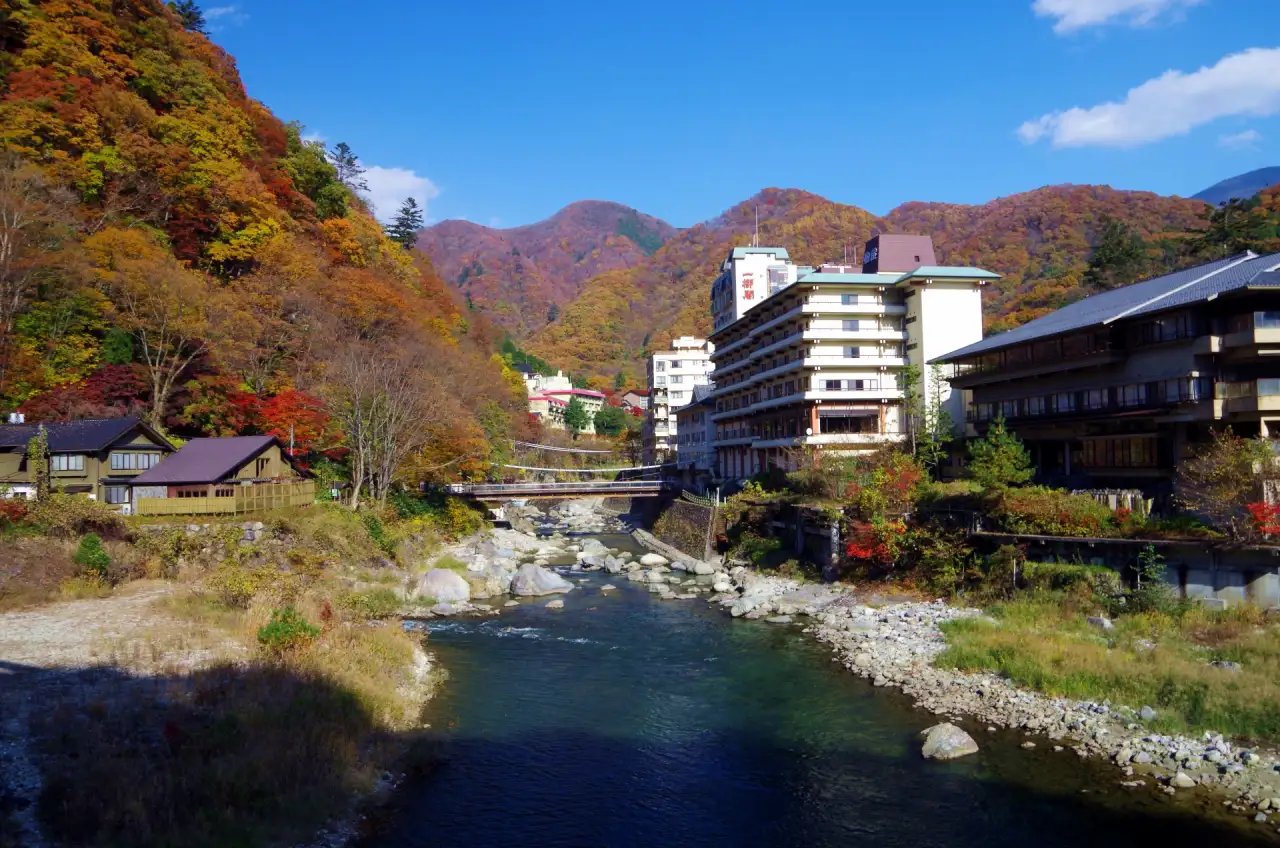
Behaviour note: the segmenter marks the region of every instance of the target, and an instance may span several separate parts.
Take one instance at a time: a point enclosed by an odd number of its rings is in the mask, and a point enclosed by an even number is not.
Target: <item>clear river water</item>
[[[1191,815],[1189,799],[1120,788],[1121,772],[1105,764],[1081,762],[1069,749],[1054,754],[1044,740],[1030,753],[1017,747],[1026,737],[964,723],[982,747],[979,754],[947,764],[922,760],[918,732],[940,720],[891,691],[875,688],[832,663],[830,651],[790,626],[733,620],[703,600],[663,601],[617,576],[569,575],[587,582],[565,597],[564,610],[546,610],[544,599],[531,599],[495,618],[431,621],[429,647],[450,675],[427,716],[444,752],[439,767],[401,788],[377,836],[363,846],[555,846],[996,846],[1227,846],[1261,844],[1261,832],[1226,819]],[[628,537],[603,537],[608,546],[634,545]],[[597,588],[608,581],[619,590],[606,596]]]

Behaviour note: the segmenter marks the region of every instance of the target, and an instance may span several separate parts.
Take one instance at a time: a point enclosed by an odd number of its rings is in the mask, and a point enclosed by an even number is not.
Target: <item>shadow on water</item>
[[[594,577],[567,598],[564,612],[547,611],[543,600],[528,602],[499,620],[442,623],[432,632],[431,647],[452,676],[430,713],[443,754],[437,769],[404,787],[364,848],[391,846],[795,845],[1008,846],[1254,845],[1274,844],[1266,827],[1224,817],[1213,801],[1198,816],[1187,792],[1174,799],[1152,791],[1121,788],[1122,773],[1107,764],[1081,762],[1073,753],[1018,749],[1024,737],[967,726],[984,748],[975,756],[944,765],[921,760],[919,731],[940,719],[912,708],[905,696],[869,686],[831,662],[829,652],[791,628],[755,622],[733,622],[703,602],[664,602],[613,577],[620,591],[605,596]]]
[[[682,756],[668,747],[569,731],[512,741],[454,737],[435,773],[411,786],[401,797],[384,832],[365,846],[697,846],[709,844],[776,846],[1082,846],[1187,845],[1244,846],[1276,844],[1263,833],[1250,834],[1228,823],[1216,824],[1161,804],[1112,806],[1080,794],[1057,794],[981,774],[959,764],[930,764],[927,784],[916,781],[915,769],[898,759],[852,750],[829,752],[816,759],[779,766],[796,752],[750,740],[709,737],[704,744],[732,753],[702,764],[697,773],[665,767]],[[744,781],[742,775],[768,775]]]

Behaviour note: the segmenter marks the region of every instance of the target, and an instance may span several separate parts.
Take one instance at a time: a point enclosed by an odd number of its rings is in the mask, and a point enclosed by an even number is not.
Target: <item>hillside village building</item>
[[[685,336],[671,341],[671,350],[652,354],[647,367],[650,392],[650,403],[642,435],[644,454],[648,462],[664,462],[671,458],[675,450],[678,425],[673,411],[693,401],[694,386],[707,385],[713,366],[711,359],[714,346],[703,339]]]
[[[712,289],[715,390],[712,396],[717,475],[722,478],[744,478],[772,467],[793,468],[797,448],[810,447],[847,452],[865,451],[906,436],[902,373],[908,364],[924,369],[929,360],[982,339],[981,288],[999,275],[978,268],[938,266],[929,237],[885,234],[868,241],[862,266],[826,265],[816,269],[791,264],[786,250],[774,247],[734,248],[726,259]],[[963,420],[963,399],[947,386],[924,379],[921,386],[926,405],[936,398],[957,420]]]
[[[1210,429],[1230,425],[1240,434],[1269,436],[1280,453],[1280,254],[1261,256],[1245,253],[1088,297],[1005,333],[948,352],[935,360],[947,364],[950,385],[972,394],[967,413],[969,435],[982,435],[998,417],[1029,446],[1043,482],[1080,488],[1142,488],[1149,498],[1170,495],[1175,469],[1195,443],[1208,440]]]
[[[600,392],[574,388],[569,377],[559,371],[554,375],[545,375],[529,372],[523,374],[529,402],[530,413],[544,425],[552,429],[567,430],[564,414],[571,400],[576,397],[589,413],[591,420],[586,427],[579,432],[589,435],[595,435],[594,416],[604,407],[605,395]]]
[[[685,484],[701,492],[714,476],[716,465],[714,448],[715,425],[712,418],[716,405],[712,396],[715,389],[714,382],[694,387],[692,401],[675,410],[676,428],[676,455],[677,469]]]

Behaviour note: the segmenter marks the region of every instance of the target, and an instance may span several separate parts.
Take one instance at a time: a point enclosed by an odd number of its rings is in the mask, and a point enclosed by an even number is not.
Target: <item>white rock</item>
[[[412,597],[422,599],[430,598],[439,603],[449,603],[470,601],[471,591],[468,583],[460,574],[448,569],[431,569],[420,577],[412,593]]]
[[[921,752],[925,759],[950,760],[976,753],[979,749],[977,743],[965,732],[951,723],[941,723],[921,732],[926,737]]]
[[[564,601],[560,599],[556,599],[548,602],[545,606],[548,609],[564,609]]]
[[[572,584],[558,575],[542,567],[529,563],[521,565],[512,581],[510,590],[512,594],[523,596],[568,592],[573,588]]]
[[[1195,780],[1183,772],[1179,770],[1170,780],[1170,786],[1181,789],[1187,789],[1195,787],[1197,784]]]
[[[639,563],[644,566],[664,566],[670,563],[668,559],[658,554],[650,552],[640,556]]]

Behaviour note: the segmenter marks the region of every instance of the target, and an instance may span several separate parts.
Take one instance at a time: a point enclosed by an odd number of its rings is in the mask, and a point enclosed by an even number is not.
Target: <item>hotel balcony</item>
[[[1280,412],[1280,379],[1268,378],[1249,381],[1219,383],[1215,385],[1215,397],[1224,401],[1224,411],[1229,414],[1243,414]]]
[[[1225,352],[1237,352],[1233,349],[1254,347],[1265,345],[1280,345],[1280,311],[1259,311],[1232,317],[1227,334],[1221,337],[1221,345]]]

